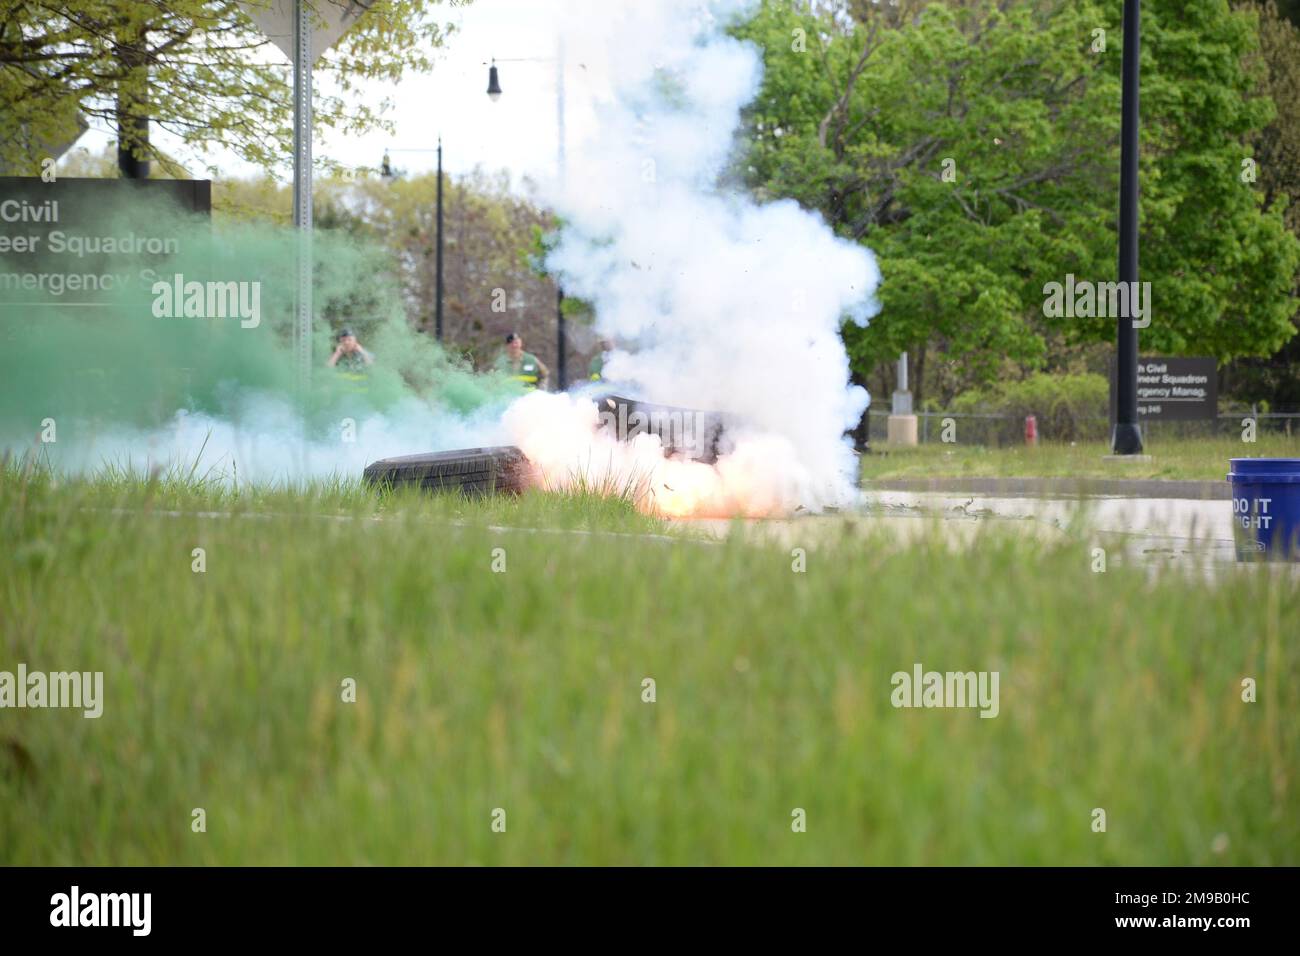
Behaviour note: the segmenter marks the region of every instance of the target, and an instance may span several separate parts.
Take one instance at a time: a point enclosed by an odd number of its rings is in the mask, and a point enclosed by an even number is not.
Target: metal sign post
[[[293,190],[294,224],[297,235],[297,280],[295,300],[296,316],[294,341],[298,365],[298,389],[300,401],[306,402],[311,379],[312,297],[312,83],[311,25],[308,21],[309,9],[305,0],[294,0],[293,23],[295,56],[293,89],[294,107],[294,186]]]
[[[372,0],[241,0],[240,7],[261,32],[291,60],[293,72],[293,216],[297,245],[295,296],[294,348],[298,366],[298,388],[300,400],[306,400],[311,380],[311,346],[313,315],[312,290],[312,68],[315,60],[347,33],[370,8]]]

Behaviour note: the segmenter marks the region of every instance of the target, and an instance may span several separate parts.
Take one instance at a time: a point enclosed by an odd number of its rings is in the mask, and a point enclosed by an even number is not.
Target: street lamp
[[[557,52],[554,58],[542,57],[504,59],[500,62],[553,62],[556,66],[557,166],[558,179],[562,188],[565,178],[565,101],[564,74],[565,58],[563,40],[557,38]],[[564,292],[557,278],[556,284],[557,336],[557,383],[559,390],[564,391],[568,384],[566,355],[567,347],[567,336],[566,321],[563,310]],[[494,103],[500,99],[502,93],[496,59],[492,59],[489,71],[488,96]]]
[[[442,166],[442,143],[439,135],[436,148],[437,160],[436,214],[436,229],[437,237],[435,275],[435,338],[442,343],[443,337],[444,265],[443,171]],[[394,179],[395,175],[390,162],[389,153],[386,149],[381,166],[381,175],[387,179]],[[400,152],[428,152],[428,149],[405,149]]]

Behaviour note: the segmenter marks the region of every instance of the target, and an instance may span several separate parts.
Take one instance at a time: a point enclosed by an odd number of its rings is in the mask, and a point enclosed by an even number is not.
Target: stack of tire
[[[534,478],[534,468],[519,448],[512,446],[499,446],[448,451],[383,459],[369,464],[364,471],[364,480],[370,485],[385,489],[416,488],[425,491],[454,491],[474,496],[502,493],[522,493]]]

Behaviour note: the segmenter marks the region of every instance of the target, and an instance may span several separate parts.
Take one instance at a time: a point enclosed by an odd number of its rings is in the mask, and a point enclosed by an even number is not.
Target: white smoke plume
[[[647,508],[670,513],[765,514],[844,503],[853,497],[855,458],[842,433],[856,425],[869,400],[863,388],[849,386],[849,363],[838,333],[843,315],[863,322],[874,310],[879,271],[868,249],[837,238],[819,217],[788,201],[761,204],[717,185],[732,152],[741,110],[755,95],[762,75],[759,51],[726,35],[727,20],[751,5],[690,0],[658,0],[652,3],[571,3],[564,31],[566,47],[577,59],[605,57],[612,80],[612,98],[599,109],[599,134],[572,154],[564,183],[552,183],[548,199],[566,220],[560,244],[547,259],[569,292],[593,302],[598,329],[621,345],[605,368],[606,377],[648,400],[726,413],[741,425],[728,430],[735,448],[716,465],[663,461],[656,439],[642,436],[630,449],[590,435],[595,413],[588,404],[536,396],[522,400],[506,414],[506,425],[515,442],[540,465],[552,487],[580,480],[625,485],[630,478],[648,479]]]
[[[366,466],[375,460],[425,451],[505,444],[499,406],[486,406],[475,414],[460,417],[411,396],[386,411],[364,410],[338,418],[328,435],[305,440],[302,416],[290,397],[242,389],[221,415],[180,410],[163,426],[147,428],[109,422],[90,427],[84,422],[72,422],[77,431],[75,440],[61,439],[53,445],[0,441],[13,455],[36,454],[66,474],[95,474],[107,469],[143,477],[156,470],[222,484],[293,485],[312,479],[355,481]]]

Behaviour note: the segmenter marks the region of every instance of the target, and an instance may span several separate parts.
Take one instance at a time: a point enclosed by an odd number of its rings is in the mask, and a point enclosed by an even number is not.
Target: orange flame
[[[767,517],[789,513],[797,504],[799,486],[807,484],[807,473],[797,465],[793,447],[783,437],[767,435],[739,435],[735,448],[712,465],[680,457],[665,458],[660,437],[645,432],[623,442],[599,430],[597,408],[591,401],[562,394],[533,393],[513,403],[502,418],[513,440],[535,467],[539,486],[549,490],[590,490],[605,495],[626,495],[644,512],[667,517]]]

